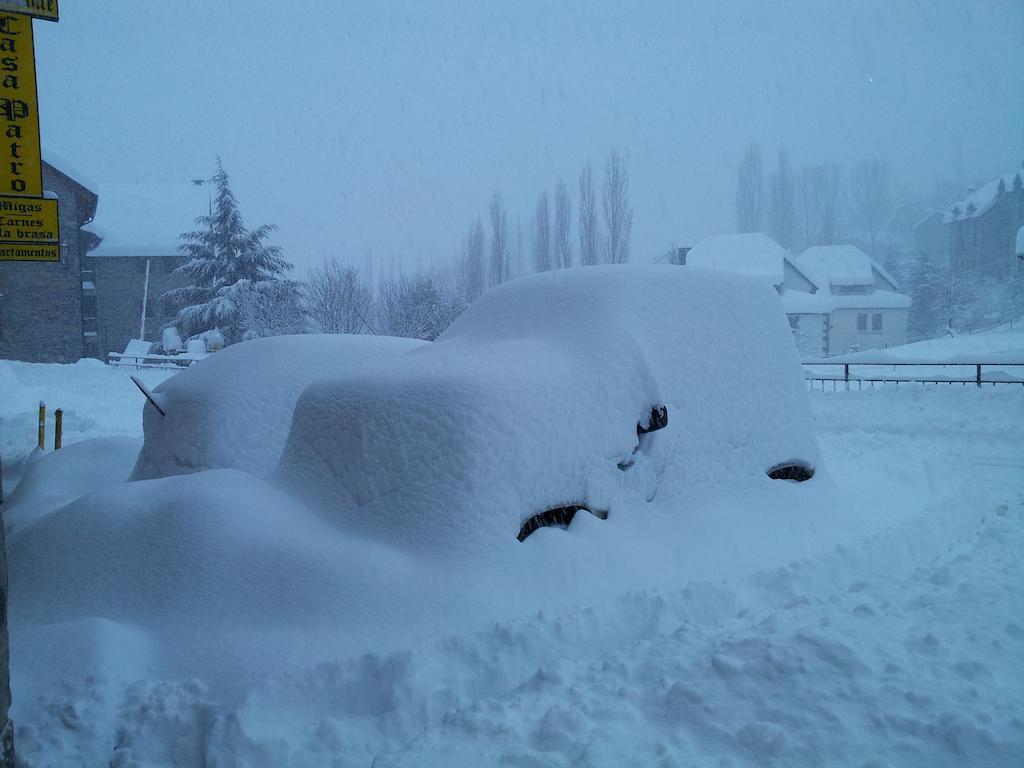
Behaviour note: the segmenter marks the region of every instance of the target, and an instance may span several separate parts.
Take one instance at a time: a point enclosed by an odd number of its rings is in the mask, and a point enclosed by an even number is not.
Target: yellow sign
[[[0,13],[0,194],[42,197],[42,171],[32,25],[31,17]]]
[[[0,242],[0,261],[29,261],[60,262],[60,244],[24,245],[26,244]]]
[[[58,204],[56,199],[38,199],[0,196],[0,241],[36,244],[48,242],[53,243],[59,242]]]
[[[0,12],[19,13],[44,20],[59,21],[58,0],[0,0]]]

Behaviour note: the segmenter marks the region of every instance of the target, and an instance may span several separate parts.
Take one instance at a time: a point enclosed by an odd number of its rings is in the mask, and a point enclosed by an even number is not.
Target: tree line
[[[626,159],[618,150],[612,149],[605,160],[604,175],[599,202],[591,163],[587,162],[579,174],[575,207],[571,190],[563,178],[556,179],[552,195],[545,189],[539,193],[529,225],[529,235],[525,235],[519,218],[512,226],[500,187],[491,195],[487,211],[487,228],[480,216],[472,218],[458,258],[461,295],[470,304],[487,288],[497,286],[521,274],[605,263],[624,263],[629,261],[633,213],[629,197],[629,175]]]
[[[778,150],[775,169],[765,177],[760,146],[755,141],[746,148],[737,170],[736,203],[737,231],[741,233],[762,232],[770,235],[787,250],[798,251],[812,246],[836,244],[843,233],[863,237],[873,258],[879,258],[879,240],[893,205],[889,162],[879,158],[868,158],[858,162],[846,176],[841,165],[834,163],[808,165],[796,170],[791,168],[787,149]]]

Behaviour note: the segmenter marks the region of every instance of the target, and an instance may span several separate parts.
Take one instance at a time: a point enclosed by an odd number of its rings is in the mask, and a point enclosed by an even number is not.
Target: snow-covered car
[[[30,514],[9,539],[12,621],[35,632],[17,641],[43,647],[77,632],[86,644],[99,631],[116,638],[117,658],[164,659],[174,675],[197,676],[231,693],[257,654],[263,667],[374,650],[379,654],[449,634],[477,631],[494,622],[600,603],[634,589],[674,589],[694,580],[734,578],[828,551],[874,530],[861,511],[843,500],[819,462],[795,346],[774,288],[747,277],[686,267],[608,266],[568,270],[524,278],[489,291],[435,342],[312,382],[291,405],[267,394],[230,365],[234,389],[225,391],[226,378],[197,379],[233,347],[179,375],[193,378],[167,406],[167,418],[199,396],[225,432],[202,434],[243,447],[254,422],[269,416],[290,427],[278,466],[262,474],[273,453],[220,452],[225,469],[194,457],[203,423],[183,421],[167,442],[154,442],[159,413],[146,405],[146,446],[138,466],[154,466],[165,448],[167,470],[187,472],[100,488],[53,512]],[[808,483],[777,480],[794,470],[815,475]],[[277,355],[259,358],[271,371],[289,368]],[[168,399],[174,378],[155,393]]]
[[[504,542],[525,539],[540,527],[566,527],[578,511],[587,510],[603,519],[620,512],[637,516],[636,501],[781,479],[803,480],[813,476],[817,455],[797,353],[777,294],[763,281],[693,268],[614,266],[538,274],[495,288],[470,307],[435,343],[347,375],[318,380],[300,396],[277,475],[352,533],[443,551],[478,546],[483,553]]]
[[[142,413],[145,441],[131,479],[148,479],[217,468],[237,468],[261,477],[271,471],[278,461],[290,426],[292,409],[303,389],[318,376],[342,374],[363,365],[407,352],[426,342],[383,336],[329,334],[262,338],[236,344],[210,355],[160,384],[151,395],[160,407],[147,406]]]

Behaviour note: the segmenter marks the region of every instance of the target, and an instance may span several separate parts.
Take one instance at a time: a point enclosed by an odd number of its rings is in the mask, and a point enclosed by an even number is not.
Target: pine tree
[[[264,243],[277,226],[263,225],[250,231],[245,226],[222,163],[219,157],[214,177],[215,199],[211,214],[195,219],[199,229],[181,235],[182,244],[178,249],[190,259],[174,271],[189,278],[191,285],[166,292],[161,298],[177,309],[176,323],[185,336],[215,327],[220,328],[228,345],[249,336],[265,334],[265,329],[248,328],[246,320],[253,316],[252,306],[265,300],[279,305],[299,302],[298,284],[283,277],[293,268],[282,256],[281,248]]]

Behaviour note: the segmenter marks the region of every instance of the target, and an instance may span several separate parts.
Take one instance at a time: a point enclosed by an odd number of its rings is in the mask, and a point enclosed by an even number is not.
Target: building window
[[[857,314],[857,331],[867,331],[867,314],[863,313]]]
[[[872,332],[881,332],[883,328],[882,321],[882,314],[876,313],[872,315]]]

